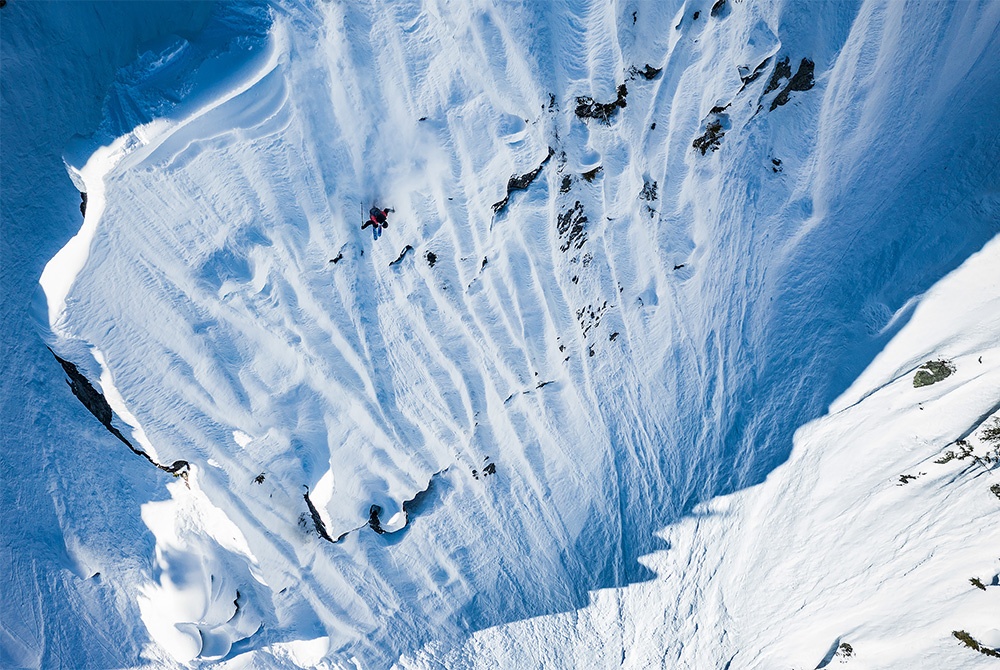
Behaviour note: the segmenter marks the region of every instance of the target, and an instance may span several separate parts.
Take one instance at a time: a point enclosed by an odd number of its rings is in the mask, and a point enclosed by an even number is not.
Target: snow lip
[[[190,71],[185,97],[161,115],[114,138],[109,138],[106,130],[88,138],[79,137],[70,143],[64,154],[64,162],[70,179],[87,198],[83,224],[78,232],[46,264],[39,279],[47,307],[46,323],[56,338],[66,334],[61,325],[68,297],[77,278],[86,266],[106,203],[105,194],[107,181],[115,174],[133,166],[149,155],[174,133],[252,88],[278,66],[286,39],[281,29],[271,29],[264,42],[248,49],[245,40],[235,40],[219,49],[208,48],[208,55],[179,47],[171,50],[170,57],[157,60],[146,75],[150,77],[167,67],[184,68]],[[182,52],[198,59],[193,63],[185,62]],[[187,41],[177,37],[177,43],[186,46]]]

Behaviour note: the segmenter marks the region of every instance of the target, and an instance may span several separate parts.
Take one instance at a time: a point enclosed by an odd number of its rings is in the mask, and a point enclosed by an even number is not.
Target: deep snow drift
[[[73,415],[141,486],[55,476],[5,502],[5,511],[85,484],[101,502],[58,508],[58,534],[32,545],[5,538],[14,553],[65,545],[68,589],[82,606],[60,609],[54,592],[37,587],[52,569],[19,562],[17,587],[50,618],[110,619],[129,632],[114,663],[159,665],[222,659],[267,665],[457,666],[814,667],[844,660],[860,667],[973,665],[993,661],[952,637],[962,629],[988,648],[998,645],[996,462],[982,432],[999,400],[997,245],[988,241],[999,231],[997,133],[1000,6],[995,3],[548,3],[544,4],[285,2],[218,6],[206,15],[175,15],[181,37],[160,35],[115,75],[96,132],[64,147],[70,176],[87,197],[83,226],[44,266],[37,316],[48,344],[102,393],[89,407],[149,461],[135,456],[78,403]],[[100,654],[4,624],[4,657],[25,665],[74,664],[74,654]],[[948,358],[955,372],[919,390],[910,383],[919,364]],[[372,202],[395,208],[378,242],[359,223]],[[69,389],[56,382],[33,392],[49,406],[76,403]],[[30,467],[45,472],[73,452],[71,444]],[[958,438],[970,444],[966,457],[940,461]]]

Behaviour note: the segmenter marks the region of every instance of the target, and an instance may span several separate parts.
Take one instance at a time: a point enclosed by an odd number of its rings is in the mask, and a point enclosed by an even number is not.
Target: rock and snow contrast
[[[1,6],[4,371],[0,664],[4,667],[443,668],[990,668],[1000,663],[1000,236],[1000,3],[748,0],[503,2],[283,0],[254,3],[38,3],[10,0]],[[361,226],[372,204],[392,210],[380,238]]]

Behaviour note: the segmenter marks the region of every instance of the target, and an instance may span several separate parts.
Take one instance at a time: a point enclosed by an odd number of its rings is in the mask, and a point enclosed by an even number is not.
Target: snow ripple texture
[[[982,118],[998,118],[998,3],[796,2],[452,3],[301,3],[283,0],[271,6],[221,5],[199,33],[160,41],[118,75],[97,134],[66,153],[73,178],[89,196],[84,228],[43,273],[53,347],[89,372],[138,441],[160,462],[190,461],[190,479],[169,484],[171,498],[143,497],[142,519],[156,538],[154,567],[137,594],[152,664],[230,658],[251,650],[262,664],[434,665],[520,664],[575,666],[631,662],[632,667],[778,667],[769,662],[818,663],[840,631],[827,631],[768,660],[745,612],[754,593],[740,585],[702,595],[713,574],[712,549],[742,526],[707,525],[688,569],[641,558],[697,543],[682,530],[717,497],[750,492],[791,457],[795,430],[822,415],[912,318],[913,301],[997,234],[998,132]],[[661,621],[659,645],[594,633],[645,617]],[[576,116],[578,97],[613,103],[624,83],[628,97],[606,120]],[[372,202],[395,209],[377,243],[359,225]],[[533,181],[494,213],[511,177],[534,171],[554,151]],[[671,587],[629,609],[629,594],[666,580]],[[781,565],[780,558],[749,551],[746,564]],[[613,659],[572,640],[602,639]],[[715,146],[700,152],[691,143],[706,135]]]

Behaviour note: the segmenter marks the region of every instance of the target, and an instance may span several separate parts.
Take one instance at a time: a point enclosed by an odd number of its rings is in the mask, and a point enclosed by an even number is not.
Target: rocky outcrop
[[[625,82],[617,87],[617,99],[608,103],[600,103],[588,96],[578,97],[575,113],[580,119],[595,119],[607,125],[610,125],[610,119],[617,113],[618,109],[625,108],[628,92]],[[657,72],[652,75],[654,76],[659,73]]]
[[[493,204],[492,208],[495,214],[499,213],[507,206],[511,194],[517,191],[526,190],[539,174],[545,165],[551,158],[556,151],[550,146],[547,155],[536,168],[529,172],[524,174],[511,176],[507,184],[505,197],[500,201]]]
[[[157,462],[144,451],[134,446],[113,424],[114,413],[111,407],[102,393],[96,389],[72,362],[62,358],[49,349],[63,369],[67,377],[67,383],[74,395],[99,421],[107,430],[129,448],[135,454],[141,456],[158,468],[164,471],[186,479],[189,463],[184,460],[178,460],[168,466]]]

